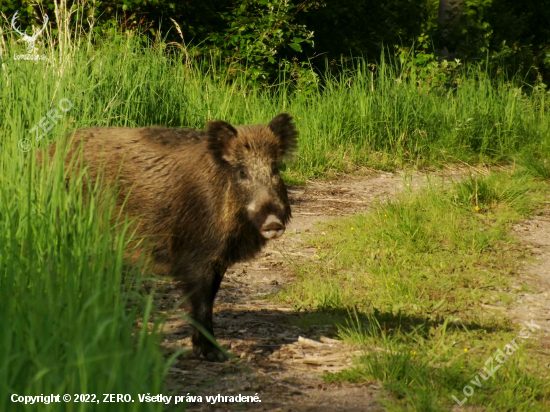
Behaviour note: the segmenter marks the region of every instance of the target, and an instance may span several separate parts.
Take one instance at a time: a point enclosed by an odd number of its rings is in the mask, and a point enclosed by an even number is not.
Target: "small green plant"
[[[266,84],[277,75],[279,70],[288,75],[291,80],[298,80],[299,90],[308,82],[315,82],[316,76],[306,62],[297,63],[297,59],[290,61],[282,53],[287,46],[295,52],[302,52],[302,44],[312,44],[313,33],[307,30],[305,26],[293,23],[291,17],[307,7],[307,1],[296,7],[291,1],[259,0],[247,0],[225,12],[220,13],[221,19],[226,22],[227,27],[224,31],[210,34],[209,41],[213,43],[215,49],[214,53],[218,54],[225,72],[230,76],[242,74],[253,82]],[[280,70],[276,69],[279,62]]]
[[[460,59],[451,60],[439,59],[434,51],[429,52],[429,48],[434,46],[428,34],[423,33],[418,38],[416,44],[411,47],[395,46],[396,58],[400,65],[400,74],[399,79],[410,79],[418,84],[419,89],[427,91],[453,83],[457,74],[457,69],[460,64]]]
[[[550,179],[550,156],[542,156],[544,157],[536,156],[531,153],[524,153],[519,156],[518,161],[518,165],[525,170],[531,175],[541,179]]]

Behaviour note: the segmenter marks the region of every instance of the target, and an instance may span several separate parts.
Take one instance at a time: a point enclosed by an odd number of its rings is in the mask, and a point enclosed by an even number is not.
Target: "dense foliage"
[[[395,50],[394,45],[401,52],[415,43],[426,53],[433,51],[433,58],[427,62],[439,60],[441,56],[459,58],[463,61],[487,61],[500,70],[530,72],[530,80],[550,78],[550,0],[461,0],[461,7],[452,9],[453,16],[445,24],[437,20],[440,0],[191,0],[187,1],[161,0],[124,0],[119,2],[70,0],[65,2],[16,0],[1,0],[1,11],[7,19],[19,10],[19,21],[23,28],[42,22],[41,8],[51,17],[55,15],[56,3],[64,5],[73,12],[73,23],[90,23],[92,32],[99,37],[120,28],[155,41],[175,45],[186,53],[205,57],[231,76],[243,74],[255,83],[264,83],[277,78],[281,72],[301,81],[300,88],[306,92],[308,86],[316,82],[316,78],[308,68],[310,60],[317,68],[325,68],[325,57],[334,64],[352,57],[362,56],[372,60],[379,59],[383,50]]]

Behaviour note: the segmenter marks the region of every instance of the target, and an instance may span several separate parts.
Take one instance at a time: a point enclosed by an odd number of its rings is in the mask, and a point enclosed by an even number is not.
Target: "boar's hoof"
[[[208,360],[212,362],[223,362],[227,360],[228,360],[228,358],[223,352],[216,348],[216,350],[214,351],[208,352],[205,357]]]
[[[208,340],[193,345],[193,350],[196,356],[199,357],[202,355],[208,360],[214,362],[223,362],[229,359],[227,356],[221,349],[217,347]]]

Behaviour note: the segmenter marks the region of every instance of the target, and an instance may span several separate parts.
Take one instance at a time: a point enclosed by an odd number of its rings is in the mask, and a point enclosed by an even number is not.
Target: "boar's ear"
[[[234,127],[227,123],[222,121],[210,121],[212,122],[207,122],[206,129],[208,136],[208,148],[217,162],[223,163],[223,161],[230,162],[233,157],[233,152],[237,135],[237,131]]]
[[[282,113],[273,118],[268,125],[272,132],[279,138],[280,142],[281,153],[278,155],[282,156],[289,153],[293,151],[296,146],[298,133],[292,120],[292,116],[286,113]]]

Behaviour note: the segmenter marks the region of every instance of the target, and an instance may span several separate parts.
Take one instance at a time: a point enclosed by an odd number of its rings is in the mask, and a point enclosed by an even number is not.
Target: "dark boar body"
[[[158,127],[134,128],[89,128],[77,130],[68,151],[67,164],[81,146],[84,164],[88,166],[88,176],[94,180],[100,170],[108,181],[118,183],[119,192],[117,202],[129,216],[138,218],[138,234],[148,236],[154,271],[159,274],[172,276],[179,281],[188,299],[190,316],[213,336],[213,303],[226,269],[234,263],[250,259],[261,250],[267,240],[281,236],[291,216],[287,193],[277,167],[278,160],[296,146],[297,133],[290,114],[279,114],[267,125],[232,126],[222,121],[209,122],[205,131]],[[194,352],[211,360],[225,360],[225,355],[195,328],[192,339]],[[52,155],[55,145],[49,150]]]

